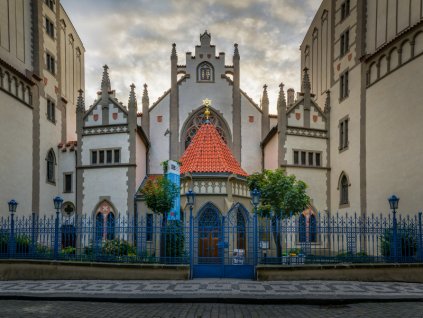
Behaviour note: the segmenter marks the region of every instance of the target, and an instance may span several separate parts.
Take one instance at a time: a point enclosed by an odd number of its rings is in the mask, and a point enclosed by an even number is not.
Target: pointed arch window
[[[349,186],[350,186],[348,178],[346,174],[342,173],[340,179],[340,183],[339,187],[340,193],[340,205],[348,205],[349,203]]]
[[[197,81],[200,82],[214,82],[214,70],[213,66],[209,63],[208,62],[204,62],[200,64],[199,65],[197,71]]]
[[[95,218],[96,222],[96,229],[95,233],[96,233],[95,237],[97,242],[101,242],[103,240],[113,240],[115,237],[115,214],[113,209],[110,203],[104,200],[99,206],[97,210]]]
[[[47,168],[46,175],[47,181],[51,183],[55,183],[55,173],[56,157],[54,152],[53,149],[50,149],[48,153],[47,152],[46,163]]]

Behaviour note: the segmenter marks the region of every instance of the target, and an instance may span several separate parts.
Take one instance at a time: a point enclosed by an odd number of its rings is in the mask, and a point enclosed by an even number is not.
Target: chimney
[[[288,107],[292,106],[295,102],[295,92],[293,88],[289,88],[287,91],[287,101]]]

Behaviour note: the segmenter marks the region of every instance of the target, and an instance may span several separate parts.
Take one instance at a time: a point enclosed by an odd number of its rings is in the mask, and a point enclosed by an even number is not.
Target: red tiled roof
[[[247,174],[241,167],[221,137],[216,129],[212,124],[207,123],[202,125],[194,137],[191,143],[185,151],[180,160],[182,165],[180,170],[181,174],[189,172],[192,173],[230,173],[242,176],[247,176]]]

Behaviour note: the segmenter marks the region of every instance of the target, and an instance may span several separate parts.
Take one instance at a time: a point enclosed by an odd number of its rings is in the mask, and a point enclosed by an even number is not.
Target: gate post
[[[419,261],[422,262],[423,260],[423,245],[422,228],[422,212],[419,212],[418,215],[418,236],[419,238],[418,243],[419,241],[418,249]]]
[[[254,271],[256,271],[256,267],[259,261],[258,260],[258,217],[256,211],[255,212],[253,218],[253,254],[254,260],[253,258]]]
[[[190,266],[190,279],[194,278],[193,277],[193,272],[194,254],[194,237],[193,239],[194,231],[194,227],[193,216],[192,212],[193,208],[191,204],[190,206],[190,214],[189,223],[190,229],[189,236],[189,240]]]
[[[393,242],[391,246],[391,255],[392,259],[396,262],[398,261],[398,248],[397,225],[396,212],[394,208],[393,213],[393,233],[392,240]]]
[[[10,236],[8,249],[9,253],[9,257],[14,258],[16,251],[16,246],[15,233],[14,214],[15,213],[11,213],[10,216]],[[10,251],[9,249],[10,247]]]
[[[56,213],[55,226],[54,243],[54,259],[56,260],[58,259],[59,247],[59,210],[57,210]]]

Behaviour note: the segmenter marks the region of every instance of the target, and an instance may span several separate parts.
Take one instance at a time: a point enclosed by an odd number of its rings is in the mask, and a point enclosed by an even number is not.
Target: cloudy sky
[[[299,47],[307,29],[321,1],[317,0],[82,0],[61,0],[62,4],[70,17],[85,46],[86,91],[87,105],[91,104],[100,85],[103,64],[109,64],[112,88],[116,90],[118,99],[127,104],[129,85],[134,82],[140,97],[143,83],[148,83],[151,104],[159,98],[170,86],[170,60],[171,44],[176,42],[179,59],[178,64],[185,64],[185,52],[189,51],[194,52],[195,45],[199,44],[199,35],[207,30],[211,33],[217,52],[226,52],[226,64],[232,64],[233,44],[238,42],[241,59],[241,88],[258,103],[265,83],[268,85],[271,108],[275,113],[278,87],[280,81],[297,91],[300,86],[300,60]]]

